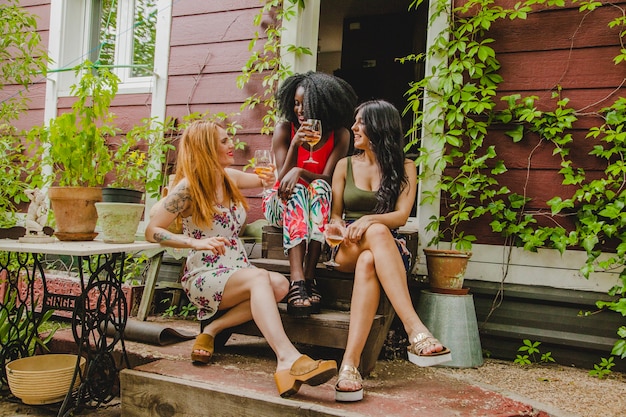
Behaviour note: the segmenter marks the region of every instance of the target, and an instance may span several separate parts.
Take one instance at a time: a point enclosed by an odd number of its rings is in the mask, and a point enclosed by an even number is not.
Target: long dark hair
[[[323,129],[330,131],[343,127],[349,129],[352,123],[353,110],[357,102],[357,96],[350,84],[338,77],[324,73],[311,71],[301,74],[295,74],[284,80],[276,94],[277,109],[280,116],[297,126],[299,124],[297,116],[294,112],[294,98],[297,88],[301,86],[305,89],[304,100],[304,110],[306,118],[313,118],[321,120]]]
[[[405,158],[404,153],[404,137],[401,118],[397,109],[389,102],[382,100],[372,100],[360,104],[355,111],[355,115],[360,111],[364,131],[370,141],[372,151],[375,153],[381,174],[380,187],[376,194],[377,202],[375,209],[375,213],[386,213],[394,210],[398,198],[403,189],[408,185],[408,179],[405,172],[404,165]],[[362,153],[362,150],[356,150],[355,154]]]

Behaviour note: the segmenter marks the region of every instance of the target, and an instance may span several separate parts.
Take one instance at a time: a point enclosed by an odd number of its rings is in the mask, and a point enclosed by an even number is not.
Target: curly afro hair
[[[349,129],[353,122],[353,112],[357,102],[357,96],[351,85],[341,78],[324,73],[310,71],[302,74],[295,74],[287,78],[278,89],[276,96],[278,114],[285,119],[296,125],[300,124],[294,111],[294,98],[296,91],[301,85],[304,89],[304,111],[307,118],[321,119],[323,126],[327,129],[334,130],[341,127]]]

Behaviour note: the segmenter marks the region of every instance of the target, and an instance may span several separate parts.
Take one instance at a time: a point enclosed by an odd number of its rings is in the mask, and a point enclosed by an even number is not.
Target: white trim
[[[587,256],[584,251],[567,250],[562,257],[558,251],[551,249],[540,249],[535,253],[516,247],[512,248],[494,245],[474,244],[472,250],[472,255],[465,275],[466,279],[478,280],[490,282],[500,282],[504,279],[505,283],[514,284],[533,285],[605,293],[615,285],[619,283],[619,272],[594,272],[588,280],[581,274],[579,269],[585,262]],[[427,275],[424,255],[420,253],[418,261],[413,272],[419,275]],[[443,242],[440,247],[448,247]],[[600,259],[606,259],[607,255],[603,255]],[[511,262],[506,262],[509,257]]]
[[[153,87],[151,113],[151,117],[161,122],[165,121],[166,113],[166,104],[168,77],[170,46],[172,11],[172,0],[158,0],[158,10],[159,10],[156,27],[155,58],[153,81],[154,83]],[[140,223],[139,232],[143,233],[149,219],[149,212],[152,206],[156,203],[157,199],[149,198],[146,194],[145,198],[146,204],[146,211],[144,215],[144,221]],[[157,161],[151,161],[150,165],[151,169],[161,170],[161,164]]]
[[[317,62],[318,38],[321,0],[307,0],[305,9],[303,10],[292,4],[286,2],[284,3],[297,9],[295,14],[290,20],[282,22],[284,30],[281,37],[281,57],[282,63],[295,73],[303,73],[310,70],[316,71]],[[303,54],[299,57],[292,53],[287,52],[283,45],[296,45],[302,47],[307,47],[311,50],[312,55]]]
[[[417,216],[419,228],[419,239],[418,252],[421,256],[423,248],[429,243],[436,233],[425,230],[432,217],[438,217],[440,213],[440,197],[436,198],[431,204],[422,204],[424,190],[432,190],[440,179],[441,171],[435,170],[433,166],[423,164],[419,166],[420,173],[424,173],[424,178],[418,183],[417,202]],[[434,154],[443,153],[443,144],[439,141],[434,140],[432,126],[435,126],[440,117],[438,113],[434,112],[430,107],[433,101],[430,93],[431,89],[426,89],[423,102],[424,114],[422,129],[422,146]],[[448,17],[442,13],[435,19],[434,15],[437,11],[437,0],[430,0],[428,21],[432,22],[427,31],[426,50],[429,51],[437,38],[448,27]],[[427,55],[425,63],[425,74],[432,74],[432,69],[446,61],[447,57],[443,55],[437,55],[433,56]],[[437,80],[433,78],[433,85]]]

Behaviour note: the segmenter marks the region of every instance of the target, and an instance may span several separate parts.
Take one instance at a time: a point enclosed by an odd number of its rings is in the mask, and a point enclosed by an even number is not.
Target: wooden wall
[[[570,156],[575,168],[584,168],[589,178],[597,178],[605,167],[588,153],[594,144],[585,135],[590,126],[596,126],[602,123],[602,119],[593,113],[611,104],[619,97],[626,94],[624,83],[626,72],[624,64],[615,65],[613,59],[620,51],[619,28],[609,28],[608,23],[623,13],[614,5],[607,4],[590,12],[579,12],[576,5],[569,4],[564,8],[535,7],[526,20],[498,21],[487,35],[496,41],[491,44],[501,65],[500,73],[504,80],[498,89],[498,97],[516,94],[540,97],[536,102],[537,109],[544,111],[554,110],[556,101],[550,97],[558,88],[562,88],[562,96],[570,99],[570,106],[576,110],[579,120],[572,131],[574,139]],[[551,155],[555,146],[540,140],[537,135],[529,134],[519,143],[512,145],[512,140],[503,134],[507,130],[503,127],[492,130],[486,143],[495,145],[498,159],[503,159],[509,171],[499,177],[500,182],[513,192],[526,195],[532,199],[527,210],[547,209],[546,201],[558,194],[568,198],[573,191],[572,187],[561,185],[562,177],[558,172],[560,168],[560,158]],[[473,221],[467,229],[478,236],[479,243],[502,244],[502,238],[491,231],[488,218]],[[515,2],[510,0],[496,2],[506,7],[512,7]],[[571,227],[571,223],[563,219],[557,219],[565,227]],[[622,1],[616,5],[623,9],[626,3]],[[553,225],[552,220],[544,219],[546,225]],[[498,108],[504,108],[505,103],[499,103]],[[445,211],[445,199],[441,209]]]
[[[14,124],[17,129],[25,129],[35,125],[43,123],[46,80],[43,75],[36,78],[34,83],[26,91],[22,85],[6,85],[0,89],[0,102],[12,97],[20,92],[29,99],[29,111],[23,112],[21,116]],[[49,7],[50,0],[24,0],[19,2],[20,6],[32,15],[37,16],[37,32],[42,40],[42,50],[46,48],[48,41],[49,22],[50,18]]]
[[[174,1],[173,10],[167,103],[167,116],[180,117],[193,112],[238,113],[229,120],[236,121],[244,128],[238,131],[239,140],[248,143],[245,151],[236,151],[235,164],[242,167],[253,155],[255,149],[269,149],[271,142],[270,136],[260,134],[264,109],[259,105],[253,110],[240,111],[241,104],[248,96],[262,91],[258,77],[243,89],[237,87],[236,80],[250,55],[248,47],[256,29],[263,33],[263,26],[269,22],[265,20],[259,29],[253,26],[253,18],[259,11],[261,3],[257,0],[229,0],[216,2],[200,1]],[[246,191],[250,205],[248,221],[253,221],[263,216],[260,207],[260,198],[255,197],[259,190]],[[258,42],[257,48],[262,47],[262,42]]]

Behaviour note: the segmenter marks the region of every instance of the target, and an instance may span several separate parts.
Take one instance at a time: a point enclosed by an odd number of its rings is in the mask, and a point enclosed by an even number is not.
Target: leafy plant
[[[13,122],[27,109],[28,101],[24,94],[37,79],[46,74],[47,65],[49,58],[41,43],[36,18],[22,8],[17,0],[9,0],[0,7],[0,25],[3,35],[0,41],[0,90],[4,90],[6,86],[20,87],[4,94],[0,107],[0,227],[9,227],[17,225],[17,205],[28,200],[23,190],[31,187],[24,164],[25,160],[24,147],[20,138],[21,134],[14,126]]]
[[[152,198],[158,196],[164,181],[164,174],[162,169],[157,169],[156,165],[160,167],[167,164],[168,154],[176,149],[172,143],[176,120],[170,117],[163,122],[153,119],[144,119],[127,133],[125,138],[112,155],[112,160],[114,167],[114,180],[108,185],[112,187],[136,189],[142,191],[147,191]]]
[[[114,115],[109,111],[110,105],[117,92],[120,80],[115,74],[88,61],[75,67],[75,74],[80,77],[79,81],[71,87],[71,94],[77,97],[70,112],[64,113],[49,121],[48,125],[33,128],[28,135],[32,143],[44,145],[40,148],[43,153],[42,163],[51,167],[54,174],[52,180],[62,186],[102,186],[106,175],[114,168],[110,150],[107,144],[107,138],[115,136],[118,130],[113,124]]]
[[[541,353],[539,349],[541,342],[533,342],[524,338],[522,346],[518,348],[518,352],[524,352],[527,354],[518,354],[514,362],[515,363],[523,366],[525,365],[529,365],[532,363],[547,363],[552,362],[553,364],[556,360],[552,357],[551,352]],[[535,355],[541,355],[538,362]]]
[[[608,358],[601,358],[601,362],[598,364],[594,364],[594,369],[589,371],[589,375],[592,376],[599,378],[597,379],[602,379],[606,377],[612,373],[611,368],[615,365],[613,356]]]
[[[594,115],[602,117],[602,124],[590,127],[586,136],[595,145],[589,156],[605,166],[603,175],[590,178],[571,158],[570,151],[574,144],[573,127],[583,113],[572,108],[561,87],[555,85],[551,102],[542,101],[542,111],[536,106],[537,97],[514,94],[499,98],[498,88],[502,81],[500,67],[489,32],[496,21],[524,19],[538,7],[564,8],[563,2],[548,0],[526,0],[507,8],[488,0],[472,0],[456,4],[441,0],[431,4],[434,15],[432,21],[445,21],[444,28],[432,43],[426,55],[410,55],[400,60],[407,63],[428,58],[435,64],[428,76],[412,84],[406,94],[408,103],[404,111],[415,115],[407,148],[419,147],[420,155],[415,163],[421,166],[422,205],[440,204],[441,214],[432,216],[426,228],[428,245],[446,242],[457,249],[469,250],[476,241],[471,228],[479,218],[488,217],[493,232],[500,234],[506,245],[519,246],[529,251],[552,247],[562,253],[569,249],[583,249],[588,255],[580,270],[585,278],[594,272],[619,270],[621,283],[608,292],[616,298],[610,302],[599,302],[597,306],[626,315],[626,229],[623,224],[626,213],[625,166],[623,162],[626,149],[626,99],[619,97],[612,103]],[[486,140],[495,128],[505,132],[511,141],[502,146],[515,146],[537,136],[541,145],[552,147],[565,190],[575,190],[569,195],[557,195],[548,200],[546,208],[529,210],[529,176],[534,149],[524,156],[528,159],[527,182],[521,194],[513,193],[499,182],[508,169],[497,153],[497,148]],[[620,28],[617,41],[621,45],[613,61],[617,66],[626,63],[626,51],[623,47],[626,20],[622,14],[606,23],[609,28]],[[613,354],[626,356],[626,329],[619,328],[620,340],[614,345]],[[611,7],[597,2],[577,1],[580,12],[585,14],[599,7]],[[417,8],[423,0],[413,0],[409,8]]]
[[[242,110],[247,108],[252,109],[259,105],[263,105],[267,109],[263,116],[263,126],[260,133],[269,134],[273,131],[277,118],[275,107],[275,92],[280,82],[294,73],[281,58],[281,54],[292,53],[298,56],[303,54],[313,55],[309,48],[292,45],[282,45],[283,50],[281,51],[282,22],[287,21],[294,17],[296,12],[295,7],[305,8],[304,0],[289,0],[291,5],[285,4],[284,0],[266,0],[264,5],[254,19],[254,26],[260,26],[263,18],[269,15],[273,16],[273,22],[268,24],[265,30],[266,39],[261,50],[255,49],[260,38],[259,30],[256,32],[248,47],[251,54],[243,69],[242,74],[237,77],[237,86],[242,89],[250,80],[254,74],[264,74],[262,84],[265,90],[260,94],[254,94],[246,98],[241,106]]]
[[[43,340],[38,336],[39,328],[47,323],[54,312],[53,310],[48,310],[38,318],[35,316],[41,313],[34,312],[27,304],[17,301],[17,295],[15,291],[7,291],[4,298],[4,302],[0,311],[0,345],[7,352],[15,358],[19,355],[28,356],[34,355],[37,346],[47,350],[46,345],[52,338],[56,330],[52,329],[48,335]]]
[[[0,227],[4,228],[15,226],[18,222],[17,211],[17,207],[20,203],[28,201],[28,197],[23,192],[31,186],[27,179],[28,171],[26,170],[24,148],[19,139],[13,134],[14,130],[10,125],[0,126]]]

